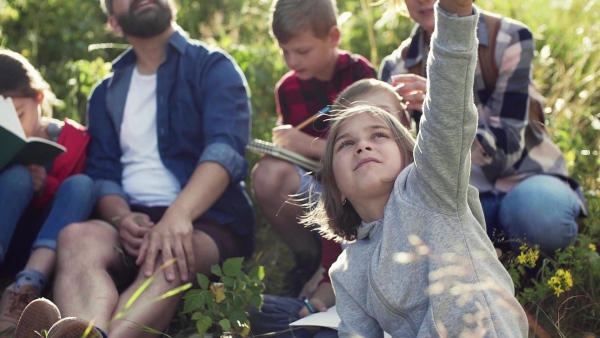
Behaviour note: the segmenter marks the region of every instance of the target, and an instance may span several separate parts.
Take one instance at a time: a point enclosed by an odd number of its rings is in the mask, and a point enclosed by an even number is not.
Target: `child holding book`
[[[476,131],[477,115],[472,92],[477,46],[475,32],[479,12],[471,8],[473,0],[440,0],[435,9],[437,29],[431,40],[431,53],[428,63],[428,88],[418,142],[388,112],[373,106],[353,106],[335,116],[328,137],[322,164],[322,199],[306,218],[306,222],[320,224],[334,236],[355,242],[342,253],[330,271],[341,321],[338,332],[340,337],[381,337],[384,331],[395,337],[454,337],[461,336],[522,337],[527,335],[527,323],[524,312],[515,298],[511,278],[498,260],[494,249],[486,234],[481,206],[475,189],[468,185],[471,145]]]
[[[275,88],[278,119],[272,138],[274,144],[309,158],[319,160],[322,154],[327,125],[321,117],[303,128],[295,128],[330,104],[343,89],[357,80],[376,77],[375,69],[365,58],[338,49],[341,35],[337,22],[336,0],[274,0],[272,7],[271,26],[273,35],[277,41],[290,71],[281,78]],[[319,264],[319,239],[307,229],[298,224],[298,217],[304,212],[304,208],[289,202],[289,195],[304,196],[313,179],[304,168],[266,155],[254,168],[252,175],[252,185],[259,207],[266,218],[294,254],[296,266],[290,274],[291,294],[297,296],[303,284],[313,275]]]
[[[89,138],[84,127],[68,118],[62,121],[51,118],[53,104],[56,99],[48,84],[34,67],[20,54],[6,50],[0,50],[0,95],[5,98],[11,98],[26,136],[37,136],[60,144],[67,148],[66,152],[45,165],[31,165],[11,164],[0,171],[0,214],[2,218],[0,225],[0,271],[13,273],[22,268],[27,259],[24,269],[17,273],[15,282],[4,291],[0,304],[0,332],[15,327],[21,313],[27,304],[41,295],[54,270],[56,254],[56,240],[61,229],[70,223],[84,220],[88,218],[95,202],[93,184],[90,178],[81,174],[86,157],[86,146]],[[15,113],[12,111],[1,111],[0,114]],[[37,237],[34,242],[32,236],[37,233]]]

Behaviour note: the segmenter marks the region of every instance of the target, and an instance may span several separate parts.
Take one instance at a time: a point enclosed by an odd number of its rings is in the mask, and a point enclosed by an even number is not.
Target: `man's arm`
[[[136,264],[144,264],[144,273],[148,278],[154,272],[158,251],[162,251],[162,259],[164,263],[176,257],[176,264],[182,280],[187,280],[189,273],[193,273],[195,263],[194,250],[192,244],[193,227],[192,222],[206,212],[218,199],[228,186],[230,181],[228,172],[220,165],[214,162],[204,162],[197,167],[188,183],[173,203],[167,210],[155,229],[148,234],[147,240],[143,242]],[[174,266],[170,265],[165,268],[166,280],[173,281],[175,274]]]

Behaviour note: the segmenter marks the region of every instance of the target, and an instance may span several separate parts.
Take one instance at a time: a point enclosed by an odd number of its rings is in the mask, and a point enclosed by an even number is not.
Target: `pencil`
[[[294,127],[295,129],[300,130],[307,126],[309,124],[313,122],[319,117],[326,114],[331,110],[330,106],[327,106],[322,109],[318,111],[318,112],[299,124]]]

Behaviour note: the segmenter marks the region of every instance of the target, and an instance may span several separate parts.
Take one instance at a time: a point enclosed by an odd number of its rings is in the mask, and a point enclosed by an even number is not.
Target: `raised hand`
[[[473,0],[439,0],[439,6],[448,12],[456,14],[460,16],[467,16],[472,14],[472,10]]]

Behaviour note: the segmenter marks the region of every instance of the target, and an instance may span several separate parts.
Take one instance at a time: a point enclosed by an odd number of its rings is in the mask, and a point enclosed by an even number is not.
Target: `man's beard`
[[[158,35],[164,32],[171,24],[173,18],[173,14],[170,8],[166,1],[157,0],[153,1],[159,8],[149,8],[137,13],[135,12],[137,4],[137,1],[133,1],[128,12],[116,16],[117,21],[122,30],[125,35],[140,38],[150,38]]]

